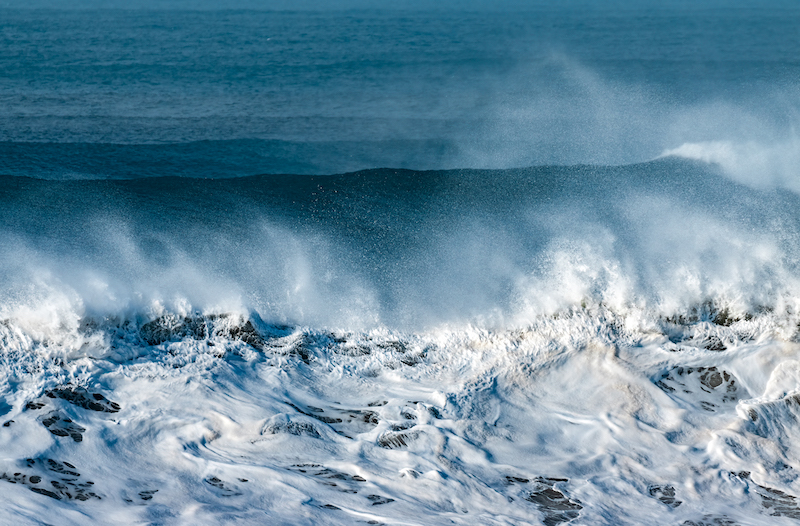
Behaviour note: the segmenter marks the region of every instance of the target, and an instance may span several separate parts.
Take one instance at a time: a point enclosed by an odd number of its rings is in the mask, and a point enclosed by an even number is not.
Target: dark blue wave
[[[391,166],[409,168],[418,163],[431,167],[453,166],[459,151],[455,143],[445,140],[407,140],[300,142],[272,140],[245,139],[161,144],[48,143],[28,142],[0,142],[0,174],[52,179],[129,179],[171,176],[205,178],[228,178],[267,173],[278,174],[325,174],[358,170],[366,167]]]

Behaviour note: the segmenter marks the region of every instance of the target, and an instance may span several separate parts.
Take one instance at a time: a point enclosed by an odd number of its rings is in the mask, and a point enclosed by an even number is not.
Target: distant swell
[[[160,177],[226,178],[249,176],[262,173],[281,174],[325,174],[359,170],[371,166],[390,166],[408,168],[419,165],[420,159],[425,159],[424,166],[444,168],[458,166],[457,155],[461,152],[454,141],[442,139],[419,139],[316,141],[295,141],[248,139],[212,140],[172,143],[121,144],[86,142],[0,142],[0,174],[59,180],[114,179],[132,179]]]

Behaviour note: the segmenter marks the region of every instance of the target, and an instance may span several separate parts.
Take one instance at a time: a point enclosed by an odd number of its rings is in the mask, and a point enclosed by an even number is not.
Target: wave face
[[[758,190],[733,182],[712,167],[672,158],[621,167],[544,167],[498,171],[466,170],[418,172],[382,169],[335,176],[259,176],[224,179],[149,178],[119,181],[52,181],[6,176],[2,185],[3,311],[7,318],[64,304],[66,316],[119,316],[243,312],[284,324],[361,330],[382,327],[421,331],[445,324],[500,328],[524,326],[537,315],[550,315],[585,303],[609,306],[620,312],[636,310],[669,317],[710,301],[738,314],[788,308],[796,297],[798,217],[798,195],[781,189]]]
[[[495,524],[649,524],[704,525],[794,524],[800,517],[800,244],[798,7],[776,3],[768,7],[713,10],[674,5],[656,9],[492,6],[414,11],[375,9],[233,10],[140,9],[135,11],[0,9],[0,236],[0,478],[3,524]]]

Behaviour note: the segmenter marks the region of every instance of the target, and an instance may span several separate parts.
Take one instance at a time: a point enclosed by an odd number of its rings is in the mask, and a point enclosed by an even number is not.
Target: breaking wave
[[[5,177],[1,194],[3,230],[0,279],[2,316],[43,331],[87,317],[153,318],[169,313],[176,315],[252,313],[269,322],[322,328],[426,330],[433,327],[471,325],[497,329],[526,326],[532,319],[588,303],[608,306],[619,312],[642,309],[657,317],[677,314],[709,301],[742,315],[762,309],[793,310],[798,293],[797,194],[778,188],[755,188],[732,181],[714,166],[672,157],[641,164],[616,167],[586,166],[515,169],[430,171],[374,170],[334,176],[259,176],[231,179],[156,178],[120,181],[49,181],[19,177]]]
[[[415,171],[383,169],[328,176],[268,175],[228,179],[43,180],[9,175],[0,185],[0,378],[3,382],[0,481],[14,496],[13,517],[79,525],[87,517],[121,516],[124,523],[164,516],[169,523],[261,523],[266,516],[285,522],[382,522],[400,516],[415,524],[473,523],[662,522],[666,516],[690,525],[800,518],[795,485],[799,379],[796,356],[799,322],[797,193],[782,185],[760,186],[737,180],[716,159],[673,154],[650,162],[623,166],[546,166],[506,170]]]

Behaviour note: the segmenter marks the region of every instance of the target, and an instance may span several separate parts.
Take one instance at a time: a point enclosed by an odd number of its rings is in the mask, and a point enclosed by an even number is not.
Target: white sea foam
[[[468,327],[411,334],[386,331],[329,333],[297,328],[278,328],[236,317],[164,318],[152,325],[102,319],[65,330],[78,339],[106,341],[106,353],[87,360],[76,356],[65,361],[52,353],[53,342],[38,339],[10,322],[1,326],[4,355],[3,392],[8,408],[0,434],[3,476],[5,509],[15,523],[43,520],[75,525],[89,520],[116,523],[159,520],[182,524],[283,522],[349,524],[359,520],[409,524],[491,524],[556,523],[578,517],[577,523],[608,524],[698,520],[710,514],[742,524],[786,523],[800,511],[790,495],[799,493],[794,470],[800,469],[791,445],[798,437],[790,407],[781,400],[794,394],[796,317],[769,313],[731,323],[701,308],[682,323],[620,315],[599,305],[587,305],[586,309],[540,317],[525,329],[497,332]],[[68,424],[80,426],[81,440],[52,433]],[[118,412],[102,412],[110,404],[94,393],[120,405]]]

